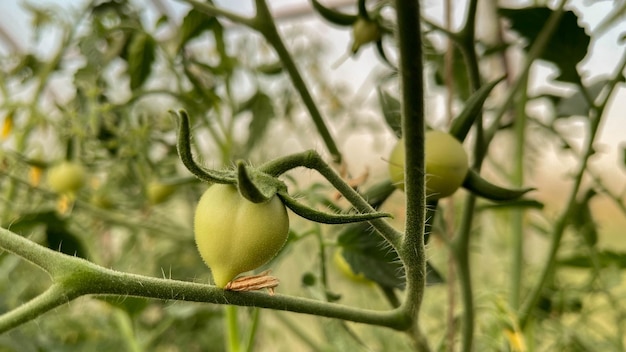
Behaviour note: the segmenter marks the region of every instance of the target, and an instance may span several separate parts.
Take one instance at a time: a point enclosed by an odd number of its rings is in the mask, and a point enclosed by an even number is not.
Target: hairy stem
[[[225,291],[215,286],[176,280],[156,278],[128,273],[120,272],[102,267],[80,258],[70,256],[48,249],[5,229],[0,228],[0,248],[21,256],[40,266],[52,276],[54,283],[49,290],[27,303],[0,316],[0,333],[33,319],[52,309],[83,295],[108,295],[133,296],[169,300],[189,301],[259,307],[328,317],[404,330],[410,326],[411,321],[402,310],[377,311],[351,307],[309,299],[277,294],[272,296],[264,292],[239,292]]]

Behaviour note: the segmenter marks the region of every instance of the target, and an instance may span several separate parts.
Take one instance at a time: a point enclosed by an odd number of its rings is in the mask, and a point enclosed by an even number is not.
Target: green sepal
[[[465,107],[461,114],[453,120],[450,130],[450,134],[452,135],[460,141],[463,142],[469,131],[479,114],[487,98],[495,86],[502,81],[506,77],[502,77],[489,83],[484,85],[478,90],[470,96],[466,103]]]
[[[470,169],[463,183],[463,187],[465,188],[475,195],[494,201],[510,201],[518,199],[527,192],[534,190],[534,188],[512,189],[504,188],[493,184],[483,178],[474,170]]]
[[[357,19],[359,15],[351,15],[342,13],[338,11],[332,10],[328,8],[323,6],[319,1],[315,0],[311,0],[312,5],[315,10],[326,20],[334,24],[342,26],[349,26],[353,24]]]
[[[287,192],[279,191],[278,195],[286,206],[298,215],[308,220],[320,223],[329,224],[344,224],[368,221],[386,217],[392,217],[391,214],[379,212],[356,214],[332,214],[319,211],[304,205],[289,195]]]
[[[179,127],[177,141],[177,149],[181,160],[185,166],[190,172],[201,180],[210,183],[234,184],[237,181],[233,172],[216,170],[205,169],[201,167],[194,161],[191,149],[191,138],[189,116],[185,110],[179,110],[178,112],[170,111],[173,115],[177,117],[179,121]]]
[[[286,186],[279,180],[271,176],[247,167],[243,161],[237,161],[237,186],[240,194],[245,198],[254,203],[262,203],[271,199],[278,191],[286,191]]]

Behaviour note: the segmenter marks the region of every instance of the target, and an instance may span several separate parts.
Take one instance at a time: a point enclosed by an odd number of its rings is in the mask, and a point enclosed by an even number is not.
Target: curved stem
[[[324,177],[353,205],[356,210],[362,213],[367,214],[378,213],[375,209],[336,173],[329,165],[325,163],[321,157],[316,151],[312,150],[295,154],[278,159],[260,166],[259,170],[271,175],[277,176],[297,167],[304,167],[318,171]],[[394,248],[398,249],[401,243],[402,235],[389,224],[385,221],[380,219],[369,220],[372,225]]]
[[[289,51],[286,47],[278,32],[265,0],[255,0],[257,15],[256,13],[254,28],[259,31],[272,46],[288,73],[294,86],[299,93],[319,133],[332,157],[334,162],[341,163],[342,156],[316,104]]]
[[[22,305],[0,316],[0,334],[2,333],[34,319],[41,315],[42,313],[67,303],[77,297],[75,296],[70,296],[62,285],[56,284],[52,284],[46,291]]]
[[[234,174],[222,171],[210,170],[203,169],[194,161],[191,149],[191,137],[189,117],[184,110],[181,110],[177,113],[171,112],[178,117],[180,126],[179,127],[177,142],[177,149],[181,160],[185,166],[190,172],[201,180],[210,183],[229,183],[234,184],[236,181]]]
[[[259,307],[328,317],[403,330],[410,326],[411,321],[402,310],[377,311],[351,307],[308,299],[278,294],[272,296],[262,292],[239,292],[225,291],[215,286],[176,280],[149,277],[135,274],[120,272],[102,267],[80,258],[69,256],[50,250],[5,229],[0,228],[0,248],[30,260],[52,275],[55,282],[51,288],[40,296],[20,307],[0,316],[0,333],[36,317],[82,295],[109,295],[132,296],[170,300],[177,300]]]

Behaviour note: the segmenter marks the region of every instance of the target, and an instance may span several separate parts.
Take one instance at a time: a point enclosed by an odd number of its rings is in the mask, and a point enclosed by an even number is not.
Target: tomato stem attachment
[[[254,203],[263,203],[269,200],[276,193],[276,189],[274,187],[273,191],[268,192],[269,194],[264,193],[252,179],[247,170],[245,163],[242,161],[237,161],[237,184],[239,192],[243,197],[250,201]]]

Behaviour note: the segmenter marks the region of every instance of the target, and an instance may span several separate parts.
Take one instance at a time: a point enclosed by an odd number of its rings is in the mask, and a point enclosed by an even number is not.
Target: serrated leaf
[[[247,150],[251,150],[255,146],[257,142],[261,140],[264,135],[271,120],[274,116],[274,107],[271,98],[262,92],[257,92],[249,108],[252,113],[252,118],[249,124],[248,131],[249,131],[248,138],[246,145]]]
[[[377,89],[378,93],[378,96],[383,115],[387,124],[398,138],[401,138],[402,134],[401,119],[401,104],[399,100],[380,88]]]
[[[564,82],[576,83],[580,81],[580,77],[576,68],[577,64],[587,55],[588,48],[590,41],[590,37],[586,32],[584,28],[578,25],[578,17],[573,11],[565,11],[562,16],[556,29],[539,58],[556,64],[560,71],[560,75],[555,79]],[[528,50],[539,36],[553,10],[546,7],[530,7],[518,9],[509,9],[503,8],[499,9],[499,13],[510,20],[512,29],[517,32],[529,42],[523,49]]]
[[[209,16],[195,9],[191,9],[184,18],[180,28],[180,40],[178,46],[179,50],[189,41],[194,38],[198,36],[203,32],[207,30],[210,30],[217,20],[214,16]]]
[[[144,32],[134,35],[129,46],[128,57],[128,71],[130,78],[130,86],[132,90],[136,90],[142,86],[150,75],[152,69],[152,65],[155,59],[156,43],[150,35]]]
[[[383,286],[403,289],[405,285],[404,274],[404,270],[397,254],[383,238],[373,231],[368,223],[361,223],[347,226],[338,238],[338,243],[342,248],[342,254],[356,275],[362,274],[367,278]]]

